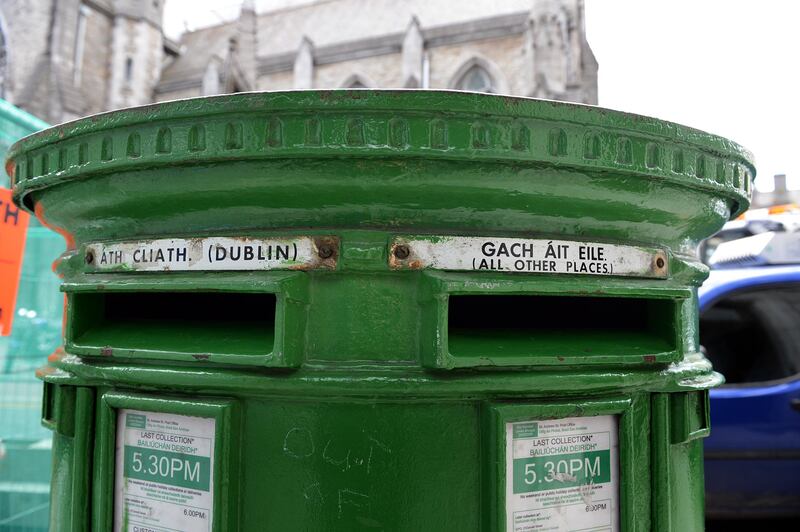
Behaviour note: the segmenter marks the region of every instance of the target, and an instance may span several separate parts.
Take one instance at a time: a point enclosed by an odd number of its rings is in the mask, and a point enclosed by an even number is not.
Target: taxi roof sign
[[[770,231],[748,237],[721,243],[709,260],[710,266],[714,268],[728,268],[800,263],[800,232],[774,232]]]

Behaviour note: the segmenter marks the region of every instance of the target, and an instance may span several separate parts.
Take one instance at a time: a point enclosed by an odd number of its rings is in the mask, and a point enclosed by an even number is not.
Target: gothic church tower
[[[0,93],[5,99],[52,124],[120,107],[151,103],[154,98],[154,88],[158,83],[166,60],[179,54],[178,45],[165,39],[162,33],[162,20],[165,0],[0,0]]]
[[[111,39],[109,65],[109,84],[107,108],[112,109],[150,103],[153,99],[153,88],[159,79],[164,57],[164,39],[162,30],[163,12],[165,0],[114,0],[114,15]]]

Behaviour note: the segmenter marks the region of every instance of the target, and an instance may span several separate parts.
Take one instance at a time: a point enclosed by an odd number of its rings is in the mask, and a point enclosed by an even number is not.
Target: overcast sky
[[[743,145],[754,153],[758,172],[757,185],[761,190],[771,190],[773,174],[786,173],[791,188],[800,188],[800,63],[800,2],[775,0],[586,0],[588,39],[599,62],[599,102],[601,106],[667,119],[727,137]],[[176,39],[186,27],[193,29],[236,17],[241,0],[167,0],[165,15],[165,32]],[[256,0],[258,12],[308,2],[309,0]]]

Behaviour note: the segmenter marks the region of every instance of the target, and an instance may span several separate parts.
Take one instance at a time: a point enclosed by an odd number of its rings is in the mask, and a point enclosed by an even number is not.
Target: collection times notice
[[[597,416],[506,423],[506,528],[507,532],[552,531],[564,532],[579,531],[605,531],[614,532],[619,531],[618,423],[616,415]]]
[[[209,532],[212,526],[214,446],[215,442],[215,419],[154,412],[120,409],[117,418],[116,455],[115,465],[114,532]]]

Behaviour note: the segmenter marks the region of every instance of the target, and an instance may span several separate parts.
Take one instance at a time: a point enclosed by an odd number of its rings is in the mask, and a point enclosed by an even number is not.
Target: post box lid
[[[97,205],[105,210],[126,209],[142,224],[150,213],[162,221],[172,215],[184,225],[188,211],[213,210],[203,199],[215,195],[215,201],[248,203],[247,218],[225,218],[217,226],[245,225],[257,215],[261,228],[317,226],[321,208],[331,215],[324,222],[331,227],[398,227],[401,220],[418,220],[421,225],[453,232],[471,225],[489,231],[585,234],[680,245],[702,239],[727,220],[748,209],[755,170],[750,152],[727,139],[666,121],[591,106],[526,98],[451,91],[405,90],[323,90],[247,93],[172,101],[105,113],[62,124],[27,137],[11,147],[6,168],[14,177],[14,199],[31,212],[39,201],[52,226],[67,224],[59,205],[64,205],[73,224],[93,212],[94,228],[111,228],[119,216],[97,219]],[[175,212],[155,213],[152,195],[162,198],[183,194],[192,201],[162,202]],[[70,196],[57,198],[46,191],[70,192]],[[136,197],[150,204],[135,210]]]

